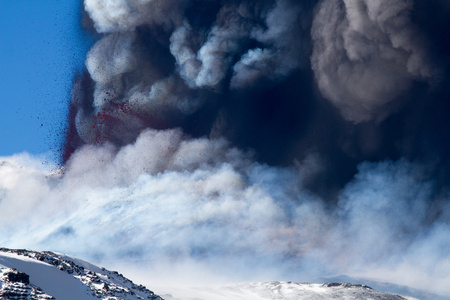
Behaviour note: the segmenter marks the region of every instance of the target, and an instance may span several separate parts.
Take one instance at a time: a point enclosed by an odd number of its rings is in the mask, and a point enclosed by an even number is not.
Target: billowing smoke
[[[158,131],[145,129],[133,144],[118,148],[108,143],[101,146],[86,146],[75,152],[64,169],[53,173],[32,166],[31,158],[24,156],[5,158],[1,168],[1,230],[2,244],[39,249],[54,249],[113,266],[123,263],[129,268],[146,267],[146,279],[161,280],[160,276],[180,277],[188,282],[193,279],[210,280],[212,274],[234,280],[267,280],[280,279],[303,280],[337,272],[369,276],[426,289],[445,291],[448,287],[450,258],[446,250],[449,245],[448,230],[450,230],[447,194],[436,194],[435,182],[424,179],[423,169],[404,160],[361,164],[357,176],[341,191],[338,207],[330,210],[324,201],[311,194],[302,185],[303,175],[312,163],[286,168],[272,167],[254,162],[251,155],[231,147],[223,140],[189,139],[179,130]],[[208,272],[209,276],[202,277],[196,272]]]
[[[409,90],[414,81],[435,81],[439,73],[438,66],[434,65],[427,49],[427,42],[424,35],[411,21],[411,12],[415,1],[335,1],[329,0],[319,2],[312,29],[312,36],[314,47],[312,58],[312,65],[318,85],[322,93],[339,108],[346,119],[357,122],[383,119],[397,109],[403,93]]]
[[[448,73],[450,45],[446,38],[450,8],[447,1],[330,1],[267,0],[263,1],[163,0],[85,0],[85,10],[100,38],[87,55],[85,73],[75,80],[70,107],[64,167],[52,173],[41,168],[34,158],[23,155],[2,158],[0,169],[0,241],[4,246],[57,250],[107,264],[119,259],[131,266],[145,266],[151,274],[177,275],[186,280],[204,273],[218,273],[231,280],[306,280],[319,276],[337,274],[361,275],[448,293],[450,258],[449,172],[450,134],[447,130],[450,94]]]
[[[85,1],[85,7],[98,32],[107,33],[89,52],[86,63],[90,85],[94,86],[94,92],[83,98],[75,108],[77,133],[85,143],[95,143],[107,140],[120,145],[132,142],[141,130],[148,127],[162,129],[182,126],[189,134],[197,136],[211,135],[220,136],[235,129],[226,119],[231,118],[237,104],[229,101],[242,97],[257,97],[252,90],[256,86],[260,86],[259,94],[265,92],[264,86],[268,84],[272,87],[293,73],[309,66],[309,34],[312,4],[284,0],[280,1],[259,1],[219,3],[208,1]],[[251,93],[247,95],[242,94],[243,89]]]

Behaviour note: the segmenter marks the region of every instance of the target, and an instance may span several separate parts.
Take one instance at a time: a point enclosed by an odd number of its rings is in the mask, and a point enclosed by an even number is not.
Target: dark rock
[[[14,270],[9,272],[8,272],[5,274],[7,278],[8,281],[13,282],[20,282],[25,284],[29,284],[29,275],[25,273],[17,271],[18,270]]]

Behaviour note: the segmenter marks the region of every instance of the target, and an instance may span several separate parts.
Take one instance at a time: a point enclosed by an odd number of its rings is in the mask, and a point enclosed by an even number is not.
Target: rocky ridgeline
[[[41,300],[56,299],[49,295],[44,293],[40,288],[30,284],[28,275],[24,273],[18,271],[14,269],[6,268],[0,268],[0,276],[1,280],[0,291],[0,299],[17,300],[29,300]]]
[[[94,296],[100,299],[111,300],[131,299],[142,300],[162,300],[162,298],[156,295],[151,291],[142,285],[137,285],[117,272],[107,270],[101,267],[101,272],[95,272],[77,264],[73,261],[67,259],[56,253],[47,251],[41,252],[20,249],[16,250],[0,248],[0,252],[12,253],[41,261],[54,266],[63,272],[71,275],[79,280],[91,290]],[[41,289],[30,284],[28,275],[24,273],[11,269],[4,268],[3,271],[2,283],[0,293],[0,299],[55,299],[51,296],[43,293]]]

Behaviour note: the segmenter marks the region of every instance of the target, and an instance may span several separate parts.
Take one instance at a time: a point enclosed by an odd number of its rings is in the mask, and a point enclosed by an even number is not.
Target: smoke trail
[[[341,1],[247,0],[226,2],[206,0],[165,1],[85,0],[85,9],[101,37],[86,57],[86,72],[75,80],[70,109],[65,168],[51,174],[36,167],[33,159],[20,156],[4,158],[0,170],[0,242],[7,246],[57,250],[101,262],[128,259],[131,264],[174,275],[179,268],[193,272],[219,273],[236,280],[276,279],[301,280],[327,274],[344,273],[376,277],[431,290],[448,292],[448,236],[449,224],[450,134],[447,130],[450,92],[448,70],[450,44],[444,40],[449,7],[444,0],[430,4],[424,1]],[[436,19],[430,22],[426,12],[436,12]]]

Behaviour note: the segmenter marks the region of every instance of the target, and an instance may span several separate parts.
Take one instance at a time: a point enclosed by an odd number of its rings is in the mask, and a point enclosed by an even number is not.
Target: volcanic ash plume
[[[448,128],[450,82],[447,73],[450,47],[445,38],[450,8],[445,1],[323,1],[273,0],[258,1],[170,0],[85,0],[85,9],[100,37],[86,57],[86,71],[75,80],[70,107],[67,151],[63,168],[53,173],[41,169],[34,159],[24,155],[2,158],[0,169],[0,244],[10,247],[23,247],[65,252],[106,265],[124,261],[128,268],[153,270],[143,278],[182,276],[181,281],[210,278],[219,273],[228,281],[275,280],[310,280],[318,276],[342,274],[366,276],[448,293],[449,239],[450,134]],[[427,16],[431,12],[436,16],[431,22]]]
[[[347,0],[341,1],[323,0],[318,5],[313,24],[312,35],[314,48],[311,62],[319,88],[325,97],[338,107],[346,119],[356,122],[371,120],[381,120],[397,109],[403,94],[410,89],[413,81],[431,81],[436,77],[438,72],[432,62],[426,46],[426,38],[411,22],[411,12],[415,1],[387,1]]]
[[[161,129],[182,126],[198,135],[209,135],[220,109],[229,102],[226,95],[232,90],[255,86],[265,80],[277,82],[300,68],[308,66],[308,41],[309,29],[307,13],[311,6],[287,0],[273,1],[250,1],[222,3],[213,1],[103,1],[87,0],[84,5],[97,31],[105,34],[89,52],[86,62],[87,70],[95,92],[81,101],[85,104],[76,107],[77,129],[80,137],[88,144],[109,140],[118,144],[126,144],[135,139],[140,130],[149,127]],[[193,128],[187,119],[195,112],[205,107],[211,121]]]

